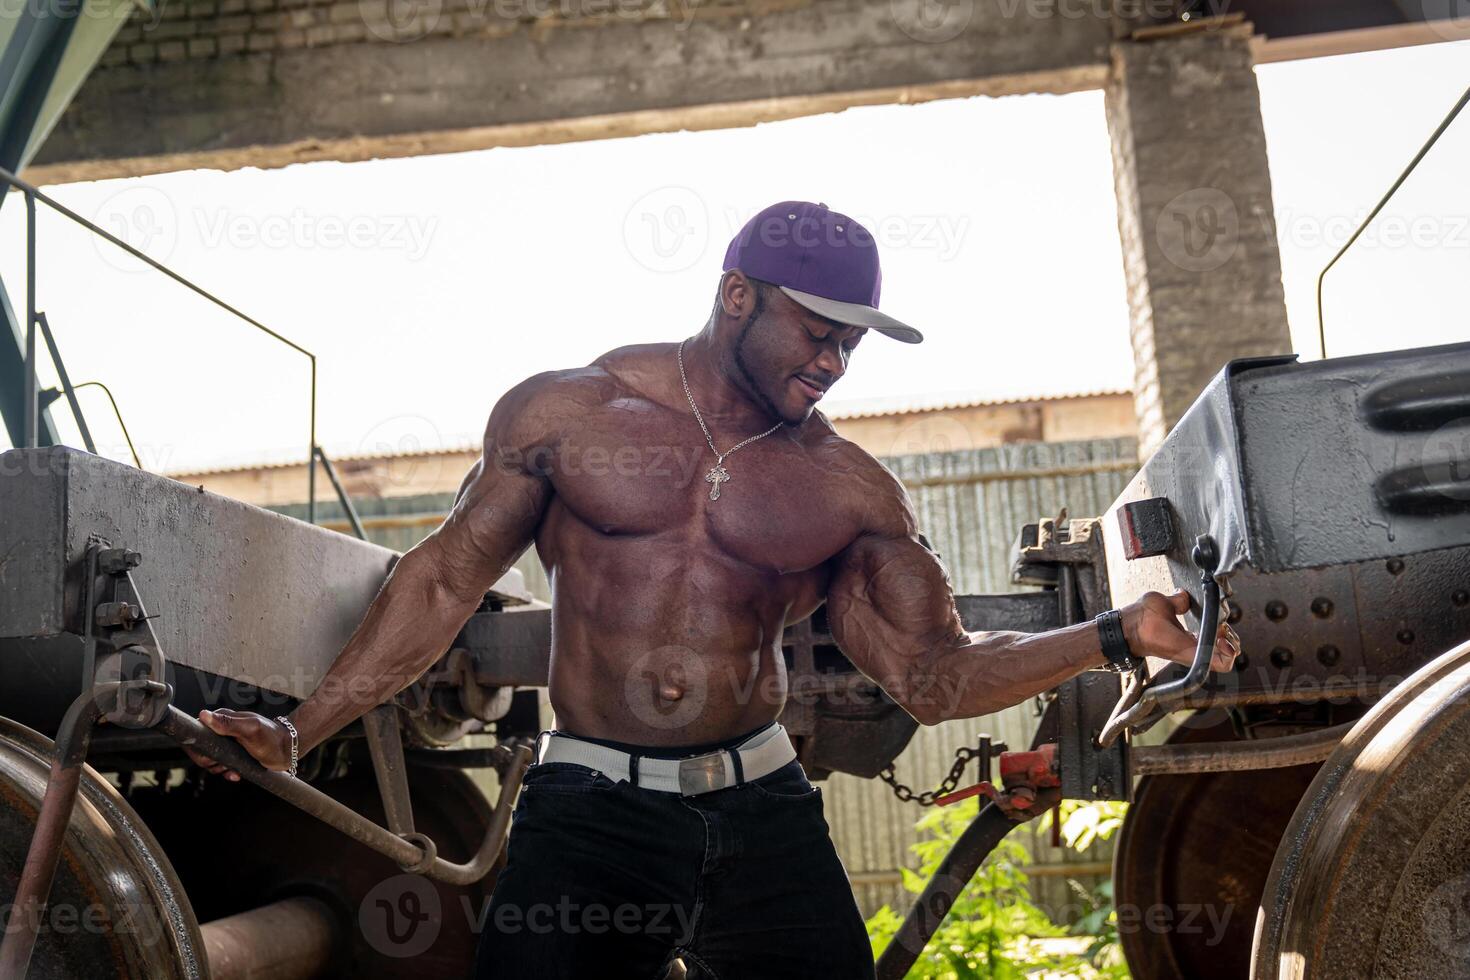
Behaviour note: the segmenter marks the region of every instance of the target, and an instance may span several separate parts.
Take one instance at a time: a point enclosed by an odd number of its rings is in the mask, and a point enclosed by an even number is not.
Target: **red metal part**
[[[998,790],[990,781],[983,781],[975,785],[934,799],[936,804],[943,807],[977,795],[983,795],[992,800],[1008,814],[1023,817],[1032,815],[1042,791],[1061,788],[1055,743],[1047,743],[1033,750],[1002,752],[999,757],[1000,776],[1003,789]],[[1050,806],[1052,801],[1046,800],[1044,806]]]
[[[934,798],[936,806],[945,806],[953,804],[976,795],[984,794],[991,799],[998,799],[999,793],[988,780],[961,790]]]

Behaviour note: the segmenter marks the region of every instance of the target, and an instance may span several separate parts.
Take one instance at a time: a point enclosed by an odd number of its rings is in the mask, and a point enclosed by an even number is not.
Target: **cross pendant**
[[[708,471],[704,481],[712,484],[709,496],[710,501],[718,500],[720,496],[720,490],[722,482],[727,482],[732,478],[723,466],[718,463]]]

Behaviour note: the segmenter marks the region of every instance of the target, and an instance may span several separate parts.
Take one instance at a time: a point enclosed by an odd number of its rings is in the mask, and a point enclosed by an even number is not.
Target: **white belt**
[[[773,724],[731,749],[723,749],[679,759],[668,759],[640,756],[557,732],[546,732],[540,741],[537,763],[563,762],[581,765],[601,772],[616,781],[626,780],[641,788],[690,796],[737,785],[768,775],[796,758],[796,752],[783,725]]]

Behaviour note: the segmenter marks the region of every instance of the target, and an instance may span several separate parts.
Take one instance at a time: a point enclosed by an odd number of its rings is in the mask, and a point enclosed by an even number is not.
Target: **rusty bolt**
[[[1271,662],[1278,668],[1287,668],[1291,666],[1293,661],[1293,654],[1289,649],[1282,647],[1276,647],[1271,651],[1270,656]]]
[[[1268,619],[1274,622],[1280,622],[1286,619],[1288,615],[1288,608],[1286,604],[1279,600],[1272,600],[1265,606],[1265,613]]]
[[[1310,606],[1311,612],[1318,618],[1325,619],[1331,616],[1334,610],[1334,604],[1329,598],[1320,596],[1314,598]]]
[[[1322,665],[1330,667],[1336,664],[1340,659],[1340,650],[1335,646],[1330,644],[1326,644],[1318,648],[1317,653],[1317,658]]]
[[[1389,559],[1386,563],[1386,568],[1389,573],[1393,575],[1398,575],[1402,573],[1405,567],[1404,562],[1401,558],[1394,557]]]
[[[141,616],[141,609],[124,602],[108,602],[97,604],[95,615],[97,625],[103,627],[119,627],[130,628]]]

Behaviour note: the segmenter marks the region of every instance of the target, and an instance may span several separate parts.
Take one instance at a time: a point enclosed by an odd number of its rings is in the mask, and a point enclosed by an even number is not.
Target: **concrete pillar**
[[[1291,350],[1273,216],[1271,185],[1247,24],[1141,40],[1120,40],[1113,44],[1111,73],[1106,96],[1135,358],[1135,403],[1142,455],[1152,451],[1216,372],[1231,358],[1281,353]]]

